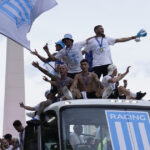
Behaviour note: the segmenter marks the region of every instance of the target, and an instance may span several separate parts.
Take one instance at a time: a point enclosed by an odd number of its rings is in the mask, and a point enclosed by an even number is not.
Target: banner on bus
[[[105,112],[107,120],[109,131],[111,138],[111,139],[113,150],[146,150],[150,149],[150,121],[148,112],[127,111],[116,111],[106,110]]]

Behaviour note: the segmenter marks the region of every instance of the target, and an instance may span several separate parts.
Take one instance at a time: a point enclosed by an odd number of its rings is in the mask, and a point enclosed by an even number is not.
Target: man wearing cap
[[[51,60],[49,56],[50,54],[50,52],[49,52],[47,44],[42,48],[44,49],[48,56],[48,58],[44,58],[43,56],[39,55],[39,53],[35,50],[36,51],[31,51],[31,55],[32,54],[36,56],[42,61],[45,63],[49,63]],[[55,43],[56,45],[55,44],[56,50],[56,52],[58,52],[65,47],[65,45],[62,40],[60,40]],[[58,73],[59,68],[58,70],[60,64],[64,64],[65,63],[61,60],[57,60],[56,62],[55,60],[55,68],[53,68],[54,70],[55,75],[59,75],[59,71]],[[53,56],[54,56],[58,53],[54,53]]]
[[[83,58],[81,50],[86,44],[86,41],[77,43],[74,43],[74,41],[71,34],[65,34],[63,39],[62,40],[66,46],[65,48],[64,48],[55,55],[56,56],[51,55],[50,57],[52,61],[54,61],[58,60],[63,59],[63,60],[68,66],[68,76],[72,78],[74,78],[75,75],[81,72],[80,63],[80,62]]]
[[[118,96],[124,94],[126,97],[126,99],[135,99],[139,100],[146,95],[146,93],[136,92],[138,93],[133,93],[125,88],[126,87],[120,86],[118,87],[118,91],[119,95],[115,93],[115,88],[116,88],[115,84],[125,77],[128,73],[131,66],[128,66],[125,73],[119,73],[117,77],[117,67],[113,64],[112,64],[108,66],[108,75],[104,76],[102,80],[102,83],[106,89],[105,90],[102,97],[105,98],[118,98]]]
[[[47,54],[48,56],[48,58],[44,58],[43,56],[39,55],[39,53],[35,50],[36,51],[31,51],[31,55],[32,54],[36,56],[42,61],[47,64],[48,63],[50,62],[50,57],[49,56],[50,54],[47,46],[46,44],[43,48]],[[59,73],[59,65],[63,64],[65,63],[61,60],[58,60],[56,61],[55,62],[54,74],[57,76],[61,75]],[[61,41],[63,40],[60,40],[55,43],[56,45],[55,44],[56,50],[56,52],[58,52],[65,47],[65,44]],[[55,86],[51,86],[51,94],[52,92],[54,96],[57,92],[57,88]],[[53,56],[54,56],[58,53],[54,53]],[[49,67],[49,64],[48,65]]]
[[[49,58],[49,52],[47,47],[47,43],[43,48],[47,54],[48,56],[48,58],[46,58],[40,55],[37,51],[38,50],[32,51],[31,50],[31,54],[35,55],[36,56],[42,61],[45,63],[49,62],[50,61],[52,60]],[[56,45],[55,44],[56,50],[56,52],[58,52],[65,47],[65,45],[62,40],[60,40],[55,43]],[[55,55],[56,55],[56,53],[52,54]]]
[[[83,53],[84,55],[87,52],[92,51],[93,55],[93,67],[92,65],[93,70],[98,76],[100,78],[102,74],[103,76],[107,75],[107,67],[111,64],[113,63],[111,55],[110,47],[108,46],[113,45],[116,43],[129,41],[137,38],[139,36],[137,35],[129,37],[116,39],[108,37],[106,37],[104,33],[104,29],[102,25],[98,25],[94,27],[94,31],[96,35],[88,39],[88,43]]]

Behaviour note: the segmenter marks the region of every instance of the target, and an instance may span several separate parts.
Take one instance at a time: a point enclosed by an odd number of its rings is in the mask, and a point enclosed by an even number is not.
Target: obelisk
[[[23,47],[19,45],[13,41],[9,39],[7,39],[7,43],[6,62],[6,66],[5,85],[5,89],[4,106],[4,110],[3,129],[3,134],[10,133],[14,136],[18,138],[18,134],[16,130],[14,129],[13,124],[14,120],[20,120],[24,126],[25,122],[25,110],[19,106],[19,102],[25,102],[25,94],[24,67],[24,58]]]

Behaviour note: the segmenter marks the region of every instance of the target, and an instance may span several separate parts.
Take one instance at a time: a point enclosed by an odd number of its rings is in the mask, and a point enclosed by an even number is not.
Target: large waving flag
[[[44,12],[54,7],[58,3],[54,0],[0,0],[0,33],[6,36],[15,41],[24,47],[30,50],[30,41],[27,40],[26,34],[29,32],[32,25],[32,24],[37,17]]]

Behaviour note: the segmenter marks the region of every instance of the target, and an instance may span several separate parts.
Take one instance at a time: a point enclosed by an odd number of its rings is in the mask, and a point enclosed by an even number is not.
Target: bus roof
[[[103,106],[111,108],[115,107],[126,108],[146,108],[150,107],[150,101],[146,100],[134,100],[118,99],[85,99],[87,100],[83,99],[77,99],[79,100],[75,99],[77,100],[70,100],[62,101],[54,103],[47,107],[44,111],[45,112],[49,110],[53,110],[58,111],[62,108],[67,107],[86,107],[91,106],[96,107],[96,106],[98,107]]]

